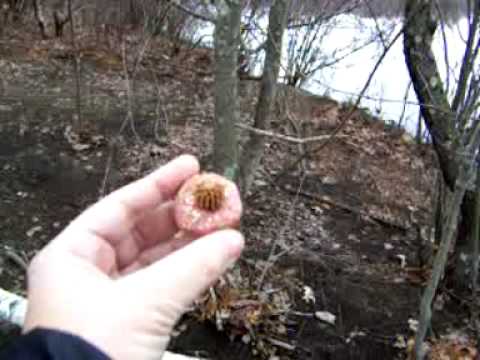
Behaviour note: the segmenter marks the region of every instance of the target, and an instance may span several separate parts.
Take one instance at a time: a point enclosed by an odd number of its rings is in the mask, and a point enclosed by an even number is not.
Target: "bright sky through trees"
[[[335,65],[320,70],[305,84],[304,88],[318,95],[327,95],[339,101],[355,101],[356,97],[364,85],[383,50],[383,45],[379,40],[350,55]],[[385,120],[391,120],[397,122],[404,111],[404,99],[410,80],[405,63],[403,51],[403,41],[401,36],[391,49],[378,70],[366,94],[366,98],[362,100],[361,105],[370,109],[373,114],[379,115]],[[347,54],[352,48],[368,42],[374,37],[378,36],[377,23],[383,31],[389,28],[389,36],[383,36],[387,42],[401,29],[402,19],[378,19],[376,25],[375,20],[349,14],[340,15],[333,19],[335,26],[331,24],[324,24],[330,27],[329,34],[322,39],[321,53],[332,58]],[[444,26],[445,40],[441,30],[437,31],[434,43],[434,50],[445,85],[447,76],[444,46],[446,42],[450,71],[449,71],[451,86],[455,83],[456,76],[463,54],[468,28],[468,23],[466,19],[461,19],[456,23]],[[417,100],[412,86],[406,99],[408,103],[405,109],[405,125],[410,132],[415,133],[418,116]],[[197,36],[207,36],[203,39],[210,43],[213,33],[213,26],[204,26]],[[255,34],[256,41],[250,46],[255,47],[265,38],[260,34]],[[284,48],[286,53],[288,44],[288,34],[284,38]],[[266,30],[266,19],[258,24]],[[282,57],[286,60],[286,54]]]
[[[366,95],[374,99],[363,99],[362,105],[368,107],[374,114],[378,109],[385,120],[398,120],[402,113],[405,93],[410,81],[405,63],[403,51],[403,41],[401,37],[392,48],[379,69]],[[326,93],[338,100],[346,101],[355,97],[364,85],[382,50],[381,42],[371,45],[348,57],[333,67],[327,68],[318,73],[307,86],[310,91],[321,94]],[[367,19],[359,20],[356,16],[348,15],[342,15],[342,22],[346,25],[332,31],[324,45],[324,51],[330,52],[337,48],[348,46],[354,37],[371,36],[371,32],[375,30],[375,20]],[[465,45],[464,40],[467,36],[468,24],[466,20],[462,18],[458,23],[444,29],[448,52],[451,82],[454,83],[458,72]],[[411,88],[407,100],[414,104],[408,104],[406,109],[407,125],[409,131],[414,132],[418,116],[418,106],[414,105],[417,101],[413,88]],[[447,76],[443,37],[440,31],[438,31],[434,43],[434,50],[445,84]],[[400,30],[401,22],[397,21],[393,34]],[[368,31],[360,28],[367,26]]]

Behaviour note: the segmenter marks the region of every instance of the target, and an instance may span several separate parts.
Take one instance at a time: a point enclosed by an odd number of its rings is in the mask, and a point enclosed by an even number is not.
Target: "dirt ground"
[[[274,288],[288,295],[289,311],[270,323],[281,323],[285,328],[274,347],[281,359],[406,359],[406,342],[413,334],[409,320],[416,318],[424,280],[420,262],[431,217],[434,165],[430,149],[425,145],[415,145],[400,131],[388,127],[359,109],[335,140],[308,159],[305,172],[296,168],[283,172],[299,155],[298,147],[269,139],[261,169],[257,173],[253,191],[247,195],[242,226],[248,245],[237,271],[253,285],[263,275],[264,288]],[[40,41],[31,34],[13,34],[0,40],[0,226],[2,253],[0,257],[0,287],[22,294],[25,290],[25,269],[22,260],[27,261],[87,206],[112,190],[146,173],[185,151],[197,155],[208,168],[212,146],[213,102],[212,54],[207,50],[182,51],[171,57],[162,41],[154,42],[139,63],[137,71],[125,71],[119,53],[109,49],[85,50],[81,65],[81,126],[75,127],[77,118],[71,48],[57,40]],[[204,355],[212,359],[253,359],[252,347],[230,333],[218,331],[213,323],[188,314],[183,321],[179,335],[172,340],[171,348],[179,352]],[[440,334],[449,328],[463,329],[465,324],[455,298],[443,295],[445,305],[435,313],[433,330]],[[250,122],[259,83],[251,80],[241,82],[242,117],[246,123]],[[287,120],[279,106],[274,113],[274,131],[288,134]],[[314,315],[319,310],[336,315],[335,323],[324,322]],[[305,285],[313,290],[315,303],[304,300]],[[338,118],[342,118],[348,110],[338,103]],[[327,134],[332,130],[317,128],[315,135]],[[127,59],[127,67],[136,59]]]

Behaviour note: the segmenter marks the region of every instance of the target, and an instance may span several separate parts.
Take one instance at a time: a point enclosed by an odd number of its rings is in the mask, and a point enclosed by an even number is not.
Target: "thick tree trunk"
[[[433,36],[438,26],[438,22],[432,17],[433,2],[427,1],[412,0],[407,2],[405,14],[404,47],[405,58],[411,79],[421,107],[421,114],[431,134],[433,143],[438,156],[442,174],[448,187],[453,191],[458,170],[454,160],[455,118],[445,93],[436,61],[432,49]]]
[[[460,99],[464,98],[466,83],[457,85],[456,108],[452,107],[449,102],[441,80],[437,64],[432,49],[433,36],[438,26],[438,21],[434,15],[434,1],[412,0],[407,2],[405,11],[404,51],[407,66],[421,107],[421,112],[430,133],[445,183],[452,192],[455,187],[455,183],[458,177],[458,162],[456,158],[459,142],[464,141],[460,132],[462,127],[461,115],[462,111],[459,107]],[[469,264],[462,260],[467,258],[461,254],[469,254],[469,240],[475,235],[471,234],[475,210],[475,197],[472,191],[467,190],[461,205],[461,216],[456,235],[455,252],[458,260],[456,273],[459,286],[467,285],[468,281],[465,271]],[[465,65],[461,73],[465,83],[470,75],[465,73],[470,69]],[[465,58],[471,58],[466,50]]]
[[[473,121],[471,133],[463,128],[472,113],[467,104],[463,109],[459,105],[465,99],[471,68],[464,62],[473,63],[477,50],[473,51],[472,40],[467,46],[453,107],[450,104],[440,78],[437,65],[431,48],[434,33],[438,23],[432,10],[434,5],[432,0],[411,0],[406,4],[404,42],[405,56],[410,75],[421,106],[421,111],[431,135],[445,182],[449,189],[453,190],[440,214],[442,222],[441,241],[439,250],[435,258],[431,277],[422,297],[420,308],[419,325],[415,340],[415,358],[421,360],[425,357],[424,340],[431,321],[432,303],[446,266],[448,255],[456,235],[456,283],[462,287],[472,280],[476,282],[478,263],[474,267],[470,278],[466,276],[470,262],[463,259],[474,253],[475,264],[478,260],[478,218],[480,210],[479,201],[471,191],[465,192],[471,179],[473,168],[478,165],[473,159],[479,143],[479,120]],[[469,41],[477,32],[478,19],[475,19],[469,35]],[[480,16],[480,4],[475,5],[475,16]],[[461,212],[461,225],[457,222]],[[472,103],[477,102],[477,97]]]
[[[470,245],[471,249],[470,249],[473,261],[472,271],[471,276],[471,284],[474,296],[476,295],[478,288],[479,257],[480,253],[480,191],[480,167],[478,167],[476,173],[475,203],[474,219],[471,225],[471,230]]]
[[[215,171],[231,179],[235,179],[239,176],[238,155],[238,147],[236,125],[239,119],[238,78],[236,73],[240,35],[241,0],[228,1],[224,0],[215,1],[218,15],[216,20],[215,33],[215,111],[214,144],[213,158]]]
[[[275,0],[270,11],[268,35],[266,49],[266,55],[264,65],[264,71],[261,83],[261,88],[255,114],[254,127],[259,129],[266,130],[270,127],[270,115],[272,107],[276,97],[277,83],[281,59],[283,34],[286,26],[288,11],[290,0]],[[240,163],[241,176],[240,179],[240,186],[244,195],[250,189],[255,173],[260,163],[262,157],[265,144],[265,137],[256,133],[252,133],[244,148]]]

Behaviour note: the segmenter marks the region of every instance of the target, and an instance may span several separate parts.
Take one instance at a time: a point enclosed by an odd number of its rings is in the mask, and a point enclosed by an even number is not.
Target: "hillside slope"
[[[269,138],[261,168],[256,175],[254,189],[247,197],[243,227],[247,240],[247,250],[231,280],[252,305],[270,303],[274,309],[287,311],[283,314],[259,313],[256,348],[277,351],[285,359],[401,359],[405,350],[393,344],[410,336],[409,319],[416,316],[424,273],[417,267],[430,221],[434,173],[433,154],[427,145],[414,145],[401,130],[388,128],[380,121],[357,109],[334,139],[296,167],[283,172],[303,151],[317,147],[322,141],[311,143],[304,149],[273,137]],[[128,83],[118,59],[120,53],[110,49],[90,49],[82,61],[82,126],[78,129],[71,127],[76,108],[71,51],[67,45],[57,41],[31,41],[31,46],[25,46],[24,39],[12,37],[9,41],[0,43],[0,70],[3,74],[0,98],[0,229],[4,245],[27,260],[86,206],[107,192],[138,177],[179,154],[186,152],[196,154],[207,168],[212,148],[213,102],[212,54],[206,49],[184,50],[172,57],[166,42],[156,39],[141,60],[133,82]],[[349,108],[332,100],[282,86],[272,119],[274,133],[293,136],[327,135],[342,122]],[[187,352],[198,350],[213,359],[252,359],[251,349],[238,338],[231,343],[227,334],[245,335],[243,325],[230,323],[227,333],[217,332],[211,322],[200,322],[196,316],[187,316],[171,348]],[[4,254],[0,286],[18,292],[24,292],[24,268]],[[258,91],[258,82],[250,80],[241,82],[242,122],[250,125]],[[438,320],[442,330],[451,321],[459,323],[461,318],[445,308]],[[337,316],[333,326],[312,316],[317,311],[325,311]],[[304,285],[312,289],[316,303],[304,301]],[[242,140],[249,131],[241,130]],[[262,291],[257,291],[261,279]]]

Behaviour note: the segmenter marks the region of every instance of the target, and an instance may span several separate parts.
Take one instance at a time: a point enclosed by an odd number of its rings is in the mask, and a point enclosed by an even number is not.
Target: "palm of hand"
[[[40,327],[54,328],[79,335],[103,350],[114,359],[158,359],[167,346],[170,332],[178,319],[192,302],[207,287],[220,276],[227,266],[239,256],[243,245],[243,240],[239,234],[229,230],[215,233],[197,240],[179,232],[174,220],[172,199],[183,182],[199,171],[196,159],[183,155],[150,175],[115,192],[86,211],[71,223],[64,231],[36,256],[29,269],[29,305],[24,331]]]

